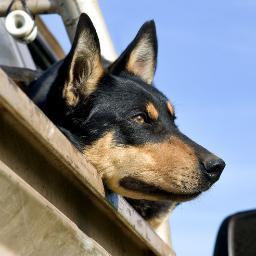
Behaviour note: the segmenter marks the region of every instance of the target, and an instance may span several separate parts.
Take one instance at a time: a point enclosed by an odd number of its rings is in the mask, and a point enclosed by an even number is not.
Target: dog
[[[152,227],[157,228],[168,213],[173,202],[182,202],[193,199],[211,187],[219,178],[225,166],[225,162],[181,133],[175,123],[175,112],[174,107],[167,97],[152,84],[156,68],[157,56],[157,37],[154,21],[145,22],[134,39],[116,61],[110,63],[102,60],[99,41],[96,31],[89,17],[81,13],[72,47],[65,59],[57,63],[43,74],[40,78],[29,87],[28,95],[59,128],[96,168],[104,183],[107,188],[125,197],[132,206],[149,222]]]

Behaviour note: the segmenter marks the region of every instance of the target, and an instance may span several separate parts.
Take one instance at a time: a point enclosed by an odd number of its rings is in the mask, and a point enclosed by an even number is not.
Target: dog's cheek
[[[90,146],[86,147],[83,152],[87,159],[94,165],[98,172],[101,176],[104,182],[108,187],[110,189],[122,195],[134,198],[139,198],[139,199],[147,197],[143,194],[138,192],[128,190],[120,186],[120,180],[125,177],[129,176],[134,178],[139,177],[144,180],[145,179],[148,181],[154,180],[156,173],[154,172],[156,164],[150,154],[141,147],[128,147],[117,145],[115,143],[113,132],[108,132],[94,143]],[[154,199],[154,197],[150,196],[149,199]]]
[[[144,146],[144,151],[148,153],[152,158],[156,164],[154,169],[150,170],[145,173],[145,177],[144,181],[159,187],[164,190],[177,194],[192,193],[198,190],[201,185],[202,180],[200,171],[198,165],[198,160],[194,152],[191,148],[178,138],[172,137],[161,143],[153,144],[148,144]]]
[[[83,150],[83,154],[86,156],[87,160],[93,164],[103,179],[103,177],[105,172],[110,172],[113,168],[112,164],[112,160],[110,156],[110,154],[112,146],[112,138],[113,140],[112,132],[108,132],[102,137],[95,141],[92,145],[88,146]]]

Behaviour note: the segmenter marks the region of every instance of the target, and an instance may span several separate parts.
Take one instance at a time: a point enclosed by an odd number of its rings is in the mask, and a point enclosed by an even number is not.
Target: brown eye
[[[135,116],[134,115],[133,120],[139,124],[144,124],[145,122],[145,116],[141,114]]]

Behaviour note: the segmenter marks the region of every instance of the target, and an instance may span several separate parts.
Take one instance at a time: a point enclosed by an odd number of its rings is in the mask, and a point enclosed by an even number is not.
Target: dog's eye
[[[144,124],[146,121],[146,116],[143,114],[139,114],[137,115],[132,118],[133,120],[134,121],[139,124]]]

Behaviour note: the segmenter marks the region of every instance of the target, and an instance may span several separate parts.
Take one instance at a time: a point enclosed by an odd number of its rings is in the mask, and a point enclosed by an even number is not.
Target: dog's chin
[[[131,196],[124,195],[127,197],[129,197],[133,199],[137,199],[155,201],[165,201],[184,202],[189,201],[194,199],[199,196],[202,192],[188,193],[184,193],[180,194],[176,193],[171,193],[167,191],[162,190],[154,193],[147,193],[149,194],[143,193],[138,193],[137,195],[135,194]],[[128,194],[130,195],[129,192]]]
[[[156,193],[155,197],[156,195],[156,200],[162,201],[171,200],[169,201],[179,202],[183,202],[192,200],[199,196],[202,192],[188,193],[181,193],[183,194],[174,193],[166,192],[165,191],[166,195],[160,195],[162,194],[157,195]]]
[[[183,202],[191,200],[195,198],[200,195],[202,191],[191,192],[187,192],[183,191],[179,193],[177,192],[170,192],[155,186],[151,184],[148,184],[144,182],[134,178],[130,177],[126,177],[122,179],[121,179],[119,183],[119,184],[121,188],[125,189],[126,193],[120,193],[124,195],[123,196],[135,199],[141,199],[155,201],[168,201]]]

